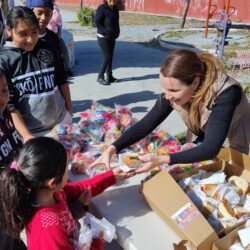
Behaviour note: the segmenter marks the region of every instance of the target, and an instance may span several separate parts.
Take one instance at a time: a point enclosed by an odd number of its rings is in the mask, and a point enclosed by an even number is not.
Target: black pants
[[[15,239],[6,234],[3,234],[0,228],[0,249],[3,250],[27,250],[27,248],[23,241],[21,240]]]
[[[106,72],[108,78],[112,77],[112,67],[113,55],[115,47],[115,39],[108,39],[104,37],[97,37],[99,45],[102,51],[103,55],[103,60],[100,68],[98,77],[104,78],[104,73]]]

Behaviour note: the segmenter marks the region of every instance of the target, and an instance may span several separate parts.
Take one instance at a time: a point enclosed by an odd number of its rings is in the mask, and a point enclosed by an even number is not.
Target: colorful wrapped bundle
[[[156,154],[161,155],[172,153],[180,151],[181,147],[181,145],[179,141],[165,132],[159,129],[158,129],[154,131],[143,140],[140,142],[142,147],[142,152],[145,153],[152,153]]]
[[[115,111],[117,115],[122,114],[127,114],[132,116],[132,112],[131,111],[128,107],[119,105],[117,104],[115,104]]]
[[[113,108],[105,106],[98,102],[93,101],[91,105],[91,109],[92,111],[101,110],[108,112],[114,113],[115,111]]]
[[[102,141],[105,131],[102,127],[95,123],[96,122],[89,121],[85,120],[87,121],[80,121],[78,124],[79,127],[81,132],[84,133],[85,133],[93,140],[91,141],[99,142],[97,141]]]
[[[181,145],[178,140],[177,141],[174,137],[170,136],[169,137],[164,143],[168,149],[170,155],[170,153],[175,153],[181,151]]]
[[[59,140],[60,143],[62,143],[67,153],[68,159],[70,162],[73,159],[75,154],[80,152],[82,148],[81,149],[81,145],[80,145],[74,140],[68,141],[70,140]]]
[[[92,110],[88,109],[90,110],[87,110],[83,112],[80,113],[81,120],[92,120]]]
[[[121,136],[121,132],[118,130],[116,131],[107,131],[104,136],[104,142],[110,145],[111,144],[115,141]]]
[[[117,117],[119,117],[120,125],[120,129],[123,133],[124,132],[132,125],[136,122],[136,119],[132,117],[132,115],[124,113],[125,114],[121,114]]]
[[[75,174],[83,174],[85,173],[85,169],[95,160],[95,156],[88,152],[84,152],[86,153],[76,153],[71,164],[71,171]]]
[[[53,128],[50,133],[52,137],[58,140],[71,140],[73,137],[73,127],[70,125],[61,123],[57,125],[53,127]]]
[[[113,118],[108,121],[107,121],[103,127],[106,130],[104,138],[104,142],[107,144],[111,144],[112,143],[121,136],[121,130],[120,132],[118,125],[119,127],[119,122],[117,118]]]
[[[112,115],[111,113],[103,110],[97,110],[94,112],[93,119],[97,124],[98,124],[102,126],[103,125],[109,120],[111,119]]]
[[[200,168],[202,166],[210,163],[213,161],[203,161],[201,162],[185,164],[177,164],[170,166],[169,166],[168,170],[171,175],[175,175],[181,173],[193,170],[194,169]]]
[[[174,175],[185,172],[190,171],[194,168],[192,164],[191,163],[189,164],[177,164],[173,165],[168,168],[168,172],[172,175]]]

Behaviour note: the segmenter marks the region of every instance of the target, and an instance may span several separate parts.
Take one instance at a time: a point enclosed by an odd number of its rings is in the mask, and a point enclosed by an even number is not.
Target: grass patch
[[[132,13],[128,12],[120,11],[120,24],[125,25],[146,25],[165,24],[170,24],[175,23],[177,22],[177,18],[169,17],[170,16],[165,16],[151,15],[139,13]]]
[[[77,12],[77,17],[80,25],[83,26],[89,26],[93,27],[95,26],[94,22],[94,18],[95,12],[94,10],[88,7],[86,7],[81,9],[80,9],[78,13]]]

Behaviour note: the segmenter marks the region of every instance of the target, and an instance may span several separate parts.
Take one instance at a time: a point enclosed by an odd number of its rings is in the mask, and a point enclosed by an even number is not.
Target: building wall
[[[175,16],[180,16],[187,0],[119,0],[119,8],[128,11],[139,12],[168,15]],[[239,21],[243,22],[250,23],[250,15],[247,13],[250,13],[250,0],[230,0],[230,12],[234,11],[230,17],[231,20],[235,21]],[[207,10],[207,6],[208,0],[192,0],[189,7],[188,16],[191,17],[205,19]],[[220,11],[221,11],[225,8],[226,0],[212,0],[212,4],[211,11],[215,10],[212,17],[214,19],[218,19]],[[102,0],[82,0],[83,5],[95,8],[104,1]],[[76,5],[80,6],[81,0],[56,0],[57,3],[62,4]]]

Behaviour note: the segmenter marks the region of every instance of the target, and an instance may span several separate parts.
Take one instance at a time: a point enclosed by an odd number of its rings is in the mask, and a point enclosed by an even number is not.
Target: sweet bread
[[[219,213],[221,216],[222,217],[236,217],[236,215],[233,208],[231,206],[225,198],[223,201],[219,203],[218,208]]]
[[[139,156],[135,156],[127,155],[123,158],[123,163],[130,168],[138,168],[139,166],[142,162],[138,157]]]
[[[228,183],[229,182],[233,184],[243,193],[240,193],[244,195],[248,192],[249,188],[249,183],[244,179],[240,177],[236,176],[232,176],[228,179]]]

